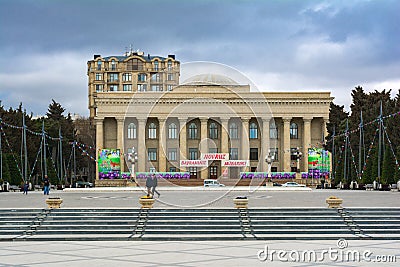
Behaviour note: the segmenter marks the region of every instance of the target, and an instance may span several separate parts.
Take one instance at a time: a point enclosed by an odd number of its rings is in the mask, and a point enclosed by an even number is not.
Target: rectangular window
[[[270,151],[271,156],[273,156],[273,161],[279,161],[278,156],[278,148],[271,148]]]
[[[102,62],[101,61],[97,61],[97,70],[101,70],[102,64]]]
[[[111,85],[110,84],[109,89],[110,92],[117,91],[118,91],[118,85]]]
[[[118,82],[118,73],[109,73],[108,76],[108,82]]]
[[[123,73],[122,78],[122,79],[124,82],[131,81],[132,81],[132,74],[130,73]]]
[[[172,62],[170,61],[168,61],[167,66],[169,71],[172,70]]]
[[[176,167],[170,167],[169,170],[169,172],[176,172]]]
[[[197,160],[198,158],[198,152],[197,148],[189,148],[189,160]]]
[[[168,149],[168,157],[169,161],[176,161],[177,159],[177,149],[175,148],[172,148]]]
[[[151,81],[154,82],[160,82],[161,78],[160,80],[160,74],[158,73],[156,73],[151,76]]]
[[[143,92],[147,91],[147,84],[138,84],[138,91]]]
[[[145,82],[146,80],[146,74],[138,74],[138,82]]]
[[[151,85],[151,91],[162,91],[162,85]]]
[[[174,79],[174,74],[170,73],[167,75],[168,82],[169,81],[173,81]]]
[[[96,92],[103,92],[103,85],[102,84],[100,85],[97,84],[96,86],[95,84]]]
[[[130,84],[124,84],[123,87],[123,91],[132,91],[132,85]]]
[[[250,160],[258,160],[258,148],[250,148]]]
[[[148,161],[156,161],[157,159],[157,149],[155,148],[148,148]]]
[[[230,154],[229,152],[230,156],[230,159],[233,160],[238,160],[238,148],[230,148]]]
[[[168,91],[172,91],[173,87],[173,85],[167,85],[167,89]]]
[[[278,172],[278,171],[277,167],[271,167],[271,172]]]
[[[291,172],[297,172],[297,167],[291,167]]]
[[[154,167],[150,167],[149,170],[149,172],[154,173],[156,172],[156,168]]]
[[[99,81],[103,80],[103,76],[102,73],[96,73],[95,76],[95,80]]]

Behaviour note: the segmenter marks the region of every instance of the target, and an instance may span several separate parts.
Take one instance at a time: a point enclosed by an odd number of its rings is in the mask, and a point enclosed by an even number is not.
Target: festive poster
[[[101,149],[99,152],[98,163],[99,169],[99,173],[107,174],[111,172],[120,172],[121,168],[120,163],[120,150],[118,149]]]

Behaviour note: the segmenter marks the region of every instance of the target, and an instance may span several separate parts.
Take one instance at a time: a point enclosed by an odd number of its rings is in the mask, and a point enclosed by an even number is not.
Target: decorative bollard
[[[144,196],[139,198],[139,203],[141,204],[141,208],[144,209],[150,209],[152,208],[155,201],[156,200],[152,198],[147,196]]]
[[[339,198],[335,196],[330,196],[330,197],[326,199],[326,203],[328,204],[328,208],[339,208],[343,207],[340,205],[343,203],[343,199]]]
[[[60,207],[63,202],[63,200],[61,198],[57,197],[49,197],[51,198],[47,198],[46,201],[45,201],[48,206],[49,209],[53,209],[60,208]]]
[[[235,208],[240,209],[247,209],[248,207],[248,199],[247,197],[243,197],[239,196],[234,199],[233,198],[234,205],[235,203]]]

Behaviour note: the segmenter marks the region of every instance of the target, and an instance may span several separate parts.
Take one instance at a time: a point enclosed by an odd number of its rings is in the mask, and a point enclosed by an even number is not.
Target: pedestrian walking
[[[152,186],[153,184],[152,189],[152,196],[154,196],[154,193],[157,193],[159,199],[160,195],[160,194],[156,189],[156,188],[158,184],[158,182],[156,177],[153,173],[152,178],[153,179]]]
[[[50,181],[47,175],[45,175],[45,177],[43,181],[44,185],[44,195],[49,195],[50,187]]]
[[[28,194],[29,186],[29,185],[28,181],[26,181],[23,186],[23,194]]]
[[[151,195],[151,189],[153,186],[153,180],[151,175],[149,175],[146,180],[147,193],[147,197],[151,197],[149,196],[153,197]]]

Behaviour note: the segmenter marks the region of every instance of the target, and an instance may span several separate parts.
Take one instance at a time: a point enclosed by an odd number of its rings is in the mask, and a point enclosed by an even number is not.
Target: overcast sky
[[[64,0],[0,0],[0,101],[5,108],[16,107],[22,101],[27,111],[36,114],[44,114],[52,98],[61,103],[69,112],[88,116],[87,61],[92,59],[95,53],[103,56],[122,55],[131,44],[147,54],[165,56],[172,53],[183,63],[195,61],[210,61],[228,65],[240,71],[251,79],[260,91],[331,91],[336,103],[348,107],[351,100],[350,92],[357,85],[363,86],[366,91],[394,89],[393,96],[400,87],[400,1],[394,0],[358,1],[354,0],[316,1],[297,0],[287,1],[192,1]]]

